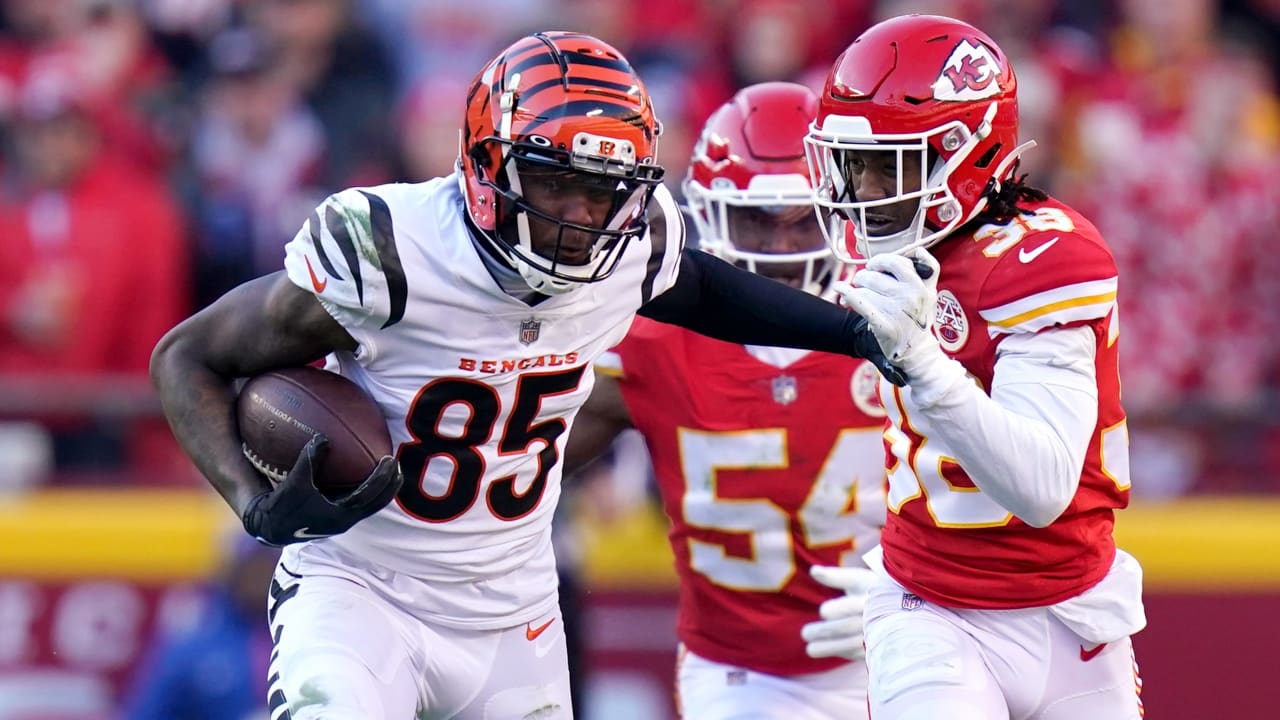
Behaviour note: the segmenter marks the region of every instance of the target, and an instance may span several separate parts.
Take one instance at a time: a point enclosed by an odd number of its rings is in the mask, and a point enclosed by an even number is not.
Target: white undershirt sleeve
[[[1049,329],[1035,334],[1015,334],[1004,338],[999,345],[990,396],[957,370],[959,363],[946,357],[931,362],[911,383],[913,398],[937,436],[980,490],[1030,526],[1043,527],[1053,522],[1069,505],[1078,487],[1085,457],[1097,421],[1098,393],[1095,372],[1096,337],[1089,327]]]

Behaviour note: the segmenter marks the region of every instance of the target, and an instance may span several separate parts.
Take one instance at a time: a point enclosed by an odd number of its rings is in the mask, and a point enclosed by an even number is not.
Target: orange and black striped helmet
[[[661,127],[645,87],[625,57],[613,47],[589,35],[571,32],[540,32],[522,38],[498,54],[477,75],[469,91],[460,149],[460,181],[470,217],[496,250],[540,292],[562,292],[583,283],[601,280],[612,272],[630,240],[645,233],[647,205],[664,172],[656,162],[656,146]],[[614,198],[608,221],[601,227],[585,227],[542,213],[523,199],[521,170],[578,172],[610,188]],[[588,231],[596,238],[587,262],[570,264],[534,251],[528,229],[529,216],[565,228]]]

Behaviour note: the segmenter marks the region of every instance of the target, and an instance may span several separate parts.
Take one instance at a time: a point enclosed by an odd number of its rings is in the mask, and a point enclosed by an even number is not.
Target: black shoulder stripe
[[[647,235],[650,241],[651,248],[649,257],[647,261],[645,275],[641,287],[641,305],[645,305],[652,299],[654,283],[663,263],[667,242],[667,223],[664,212],[660,212],[649,218],[649,226]]]
[[[378,253],[382,270],[387,284],[389,299],[389,312],[388,317],[381,327],[386,328],[397,323],[404,317],[407,301],[407,282],[395,242],[392,215],[386,203],[381,197],[361,190],[361,194],[368,200],[370,206],[371,226],[374,245]]]
[[[646,304],[653,298],[653,286],[666,258],[670,256],[675,258],[674,262],[678,264],[680,255],[684,250],[687,233],[685,228],[683,214],[668,195],[665,200],[655,192],[655,196],[650,202],[648,213],[649,230],[647,234],[651,243],[651,250],[646,266],[646,273],[641,286],[642,304]],[[670,242],[672,232],[677,232],[678,241],[673,247]]]
[[[348,268],[353,276],[359,302],[363,305],[363,282],[357,252],[352,238],[342,215],[331,205],[326,205],[326,226],[342,252]]]
[[[309,229],[312,242],[317,252],[319,260],[324,270],[332,277],[341,282],[345,280],[338,272],[327,255],[324,249],[320,233],[321,219],[317,210],[313,215],[309,223]]]

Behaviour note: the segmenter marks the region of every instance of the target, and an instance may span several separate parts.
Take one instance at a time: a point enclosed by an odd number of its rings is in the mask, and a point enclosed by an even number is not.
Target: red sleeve
[[[1067,215],[1073,222],[1065,228],[1052,227],[1029,232],[1017,243],[1003,252],[987,274],[979,291],[978,311],[993,333],[1036,332],[1054,326],[1067,326],[1093,322],[1105,317],[1114,309],[1118,280],[1118,273],[1112,254],[1097,231],[1089,222],[1066,206],[1040,210]]]

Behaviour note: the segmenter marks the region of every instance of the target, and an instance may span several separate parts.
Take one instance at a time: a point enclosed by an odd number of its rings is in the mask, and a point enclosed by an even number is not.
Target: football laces
[[[267,463],[259,456],[250,449],[247,444],[242,442],[242,452],[246,458],[254,467],[254,468],[274,482],[279,483],[283,481],[287,475],[287,471],[271,465]]]

